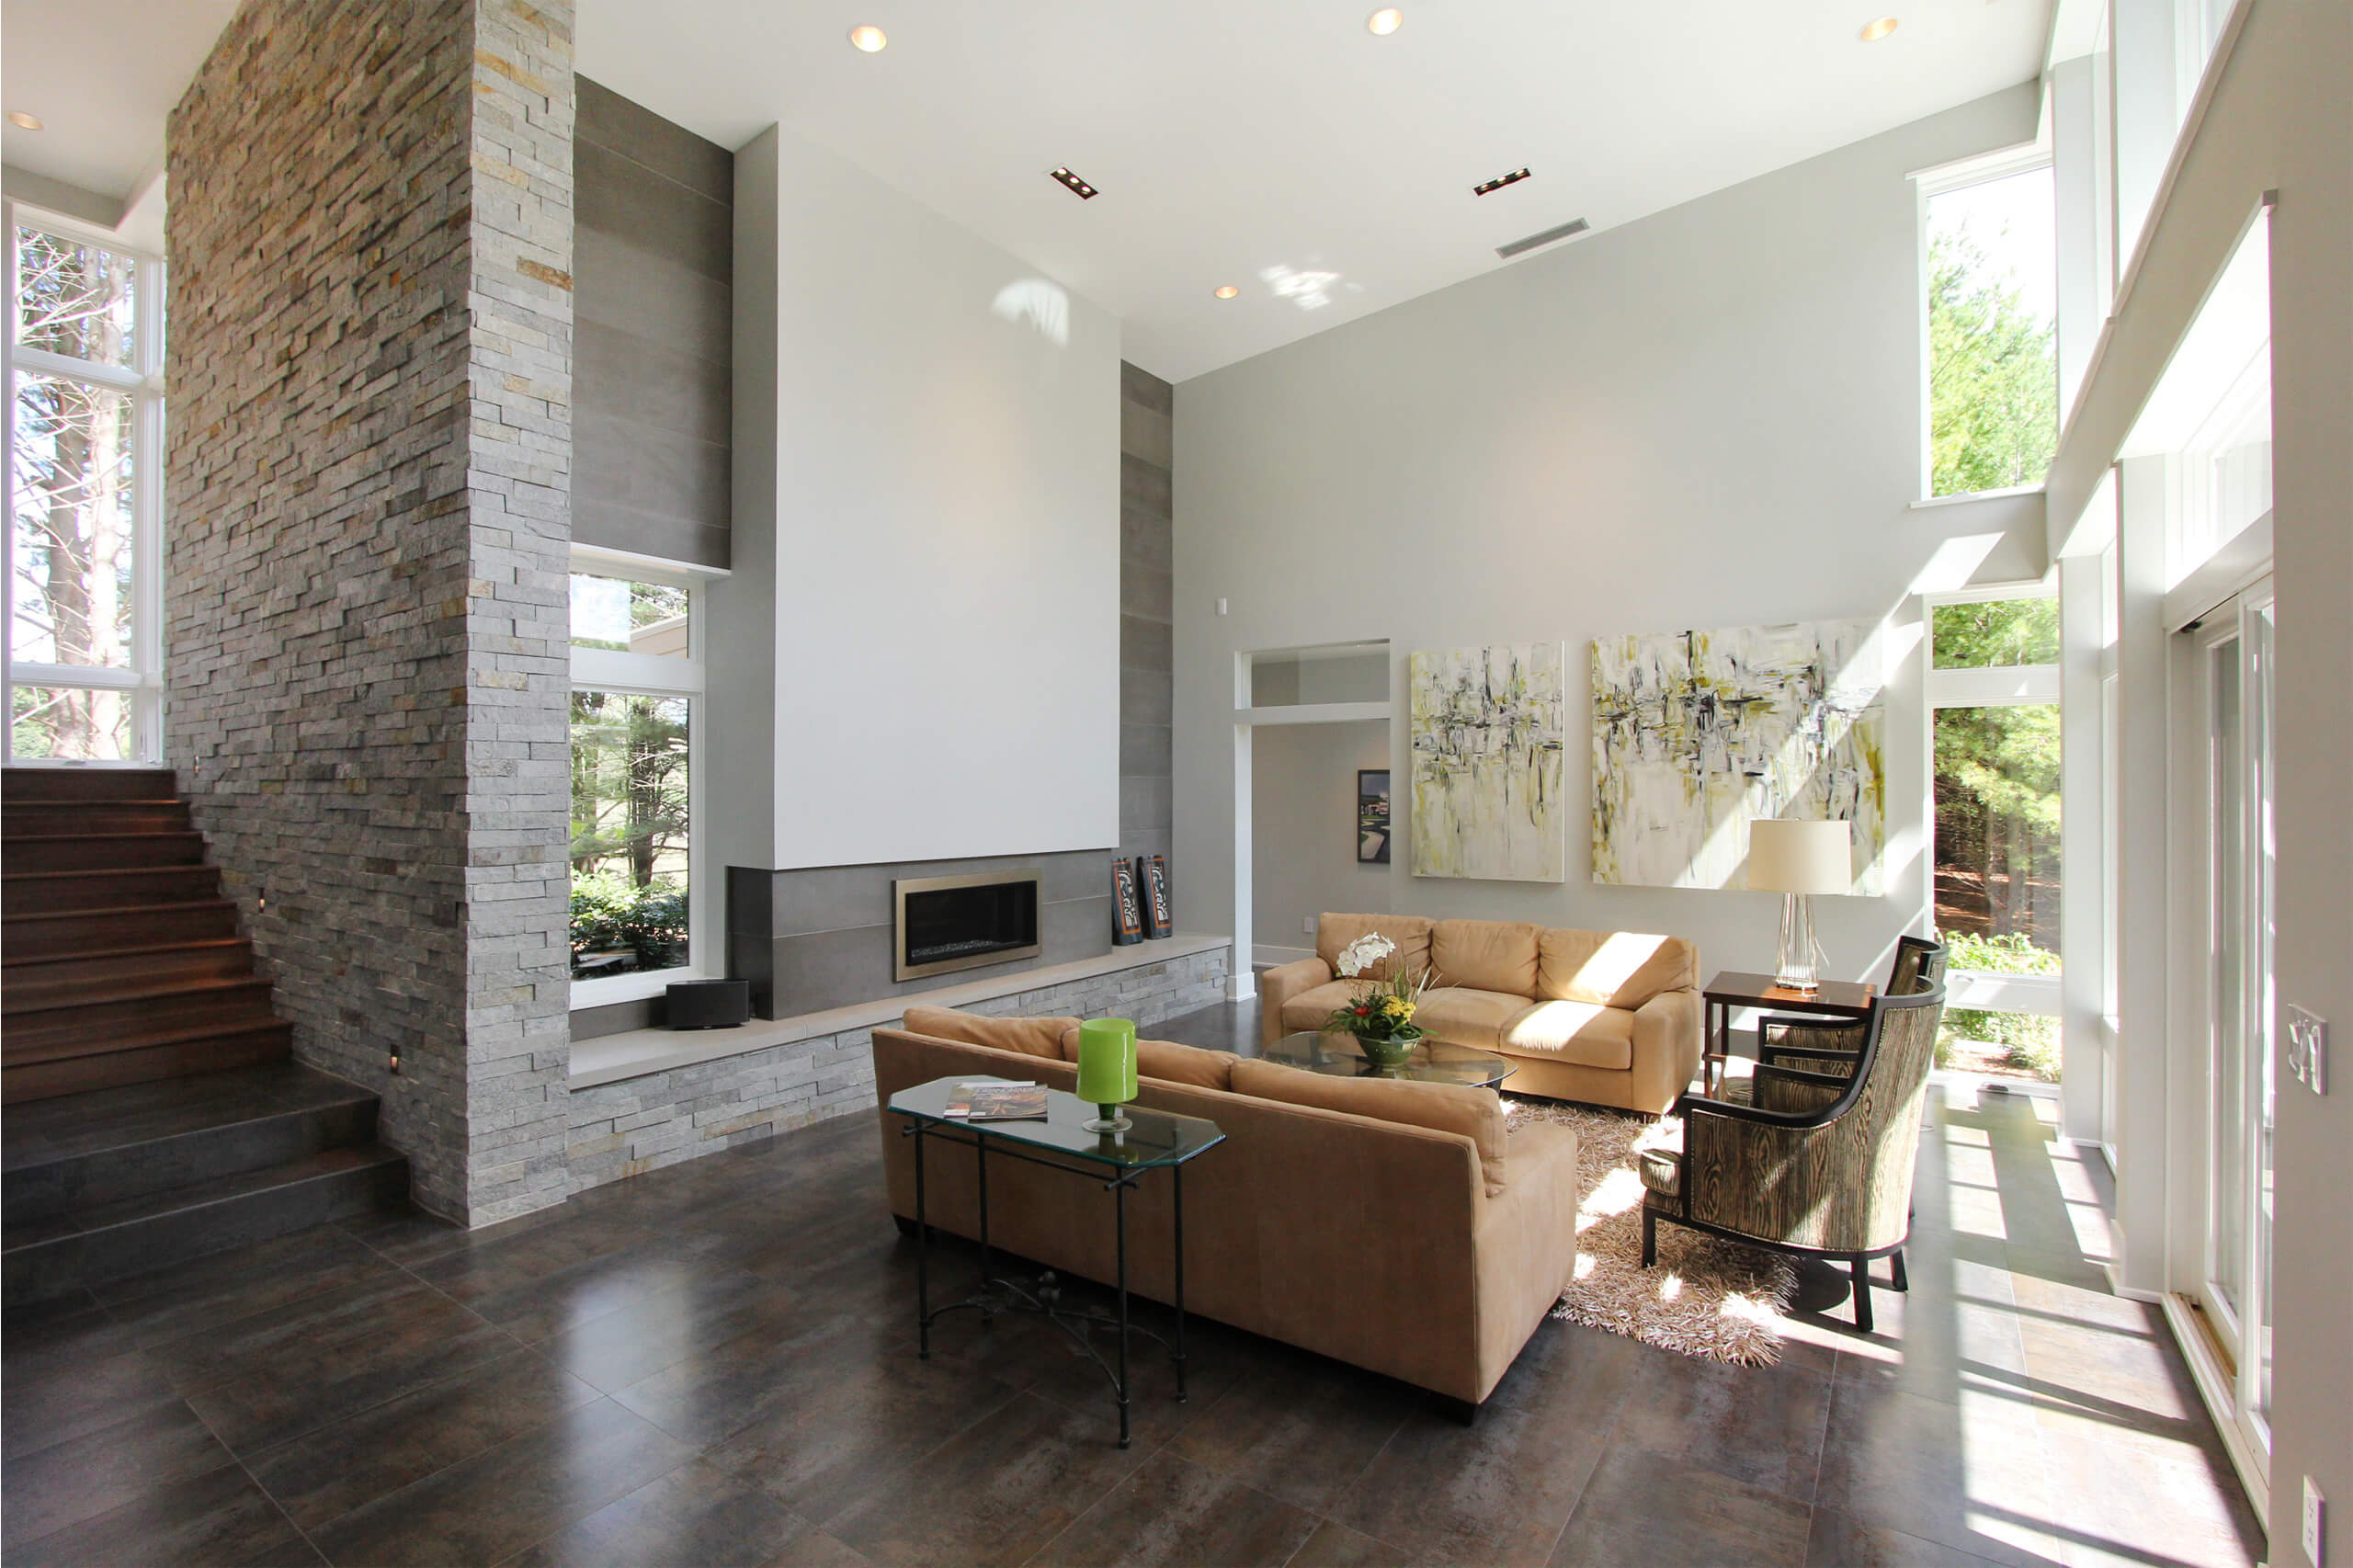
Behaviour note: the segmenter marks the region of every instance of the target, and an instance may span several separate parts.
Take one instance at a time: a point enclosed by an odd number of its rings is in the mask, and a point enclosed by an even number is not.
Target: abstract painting
[[[1413,875],[1551,882],[1564,880],[1563,747],[1565,728],[1563,644],[1553,642],[1414,653],[1410,660],[1411,776]]]
[[[1600,883],[1706,888],[1744,888],[1749,822],[1769,817],[1849,821],[1853,825],[1854,893],[1877,897],[1883,890],[1886,801],[1883,656],[1874,623],[1859,619],[1597,639],[1593,647],[1593,877]]]

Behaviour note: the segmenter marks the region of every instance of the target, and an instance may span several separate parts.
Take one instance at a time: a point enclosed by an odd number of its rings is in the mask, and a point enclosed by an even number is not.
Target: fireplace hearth
[[[894,979],[898,982],[1035,957],[1040,953],[1039,923],[1040,872],[1035,869],[894,881]]]

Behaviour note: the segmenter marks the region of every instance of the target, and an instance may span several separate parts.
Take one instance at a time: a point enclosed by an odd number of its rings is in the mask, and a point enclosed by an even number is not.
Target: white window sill
[[[2044,494],[2046,486],[2040,483],[1980,492],[1970,492],[1919,499],[1909,504],[1909,509],[1919,510]]]
[[[689,965],[678,968],[649,971],[637,971],[611,977],[572,982],[570,989],[569,1009],[574,1011],[646,999],[663,994],[670,984],[688,981],[714,978]]]

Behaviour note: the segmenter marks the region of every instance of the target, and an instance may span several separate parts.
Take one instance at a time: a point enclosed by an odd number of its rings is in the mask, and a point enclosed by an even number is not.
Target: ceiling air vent
[[[1563,224],[1536,233],[1497,247],[1496,253],[1500,258],[1508,259],[1527,252],[1586,231],[1590,226],[1586,219],[1580,218]]]
[[[1098,193],[1097,189],[1066,166],[1058,166],[1049,172],[1051,176],[1083,199],[1090,199]]]
[[[1530,177],[1531,170],[1526,166],[1518,170],[1474,186],[1472,190],[1474,197],[1483,196]]]

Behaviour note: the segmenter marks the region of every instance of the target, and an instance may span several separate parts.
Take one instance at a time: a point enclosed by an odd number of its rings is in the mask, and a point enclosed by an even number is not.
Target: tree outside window
[[[1978,706],[1939,705],[1933,709],[1933,829],[1936,928],[1948,943],[1951,970],[2011,974],[2055,974],[2060,971],[2061,852],[2061,731],[2055,701]],[[2030,598],[1938,605],[1930,611],[1935,670],[2012,669],[2056,665],[2060,653],[2057,600]],[[1941,1052],[1948,1060],[1978,1069],[2056,1079],[2060,1042],[2056,1018],[2027,1014],[1949,1008]]]
[[[2047,166],[1930,196],[1927,210],[1927,279],[1930,494],[1941,496],[2040,484],[2045,476],[2058,438],[2058,376],[2055,334],[2055,267],[2052,172]]]

